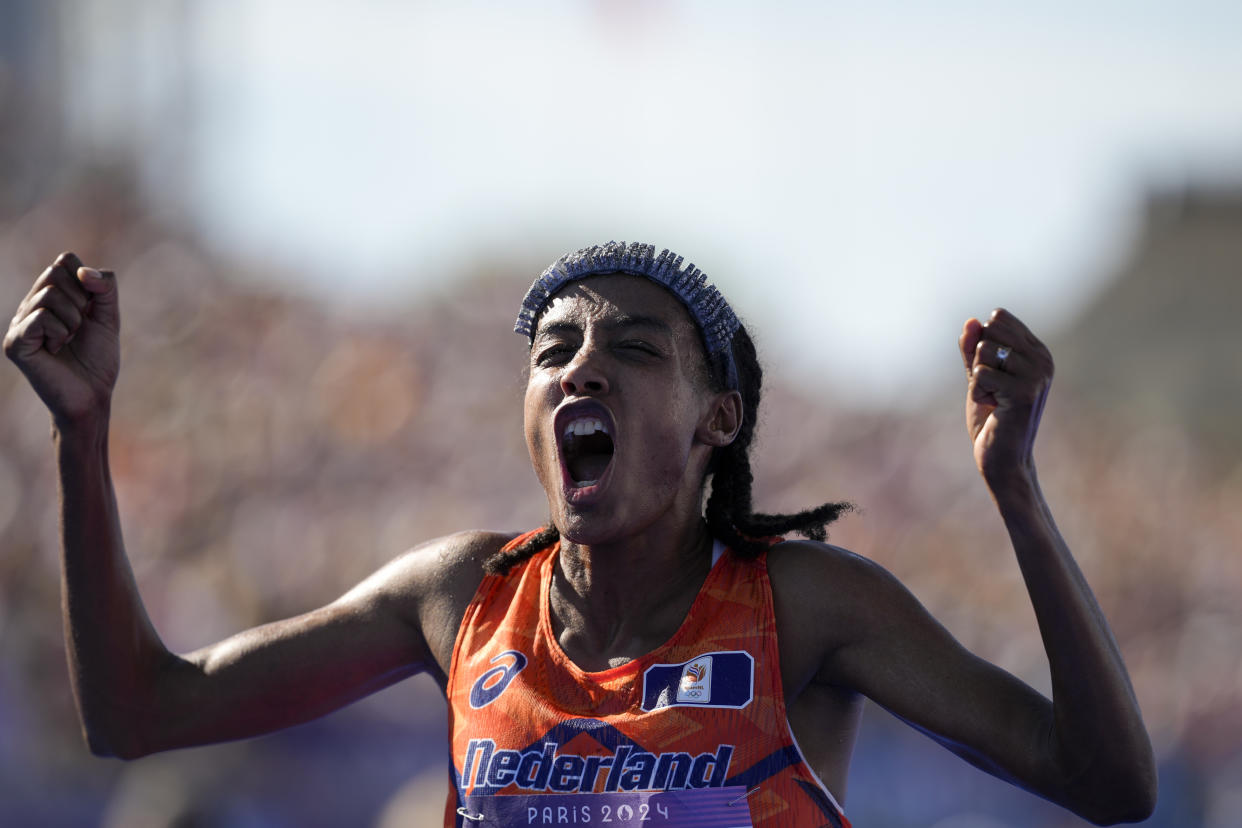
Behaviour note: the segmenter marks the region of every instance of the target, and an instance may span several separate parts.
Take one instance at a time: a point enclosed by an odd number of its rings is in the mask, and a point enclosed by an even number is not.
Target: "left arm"
[[[969,375],[966,417],[976,460],[1008,531],[1032,603],[1049,662],[1053,695],[1050,749],[1068,796],[1107,805],[1103,813],[1122,813],[1124,818],[1144,818],[1154,807],[1156,782],[1153,752],[1123,660],[1103,613],[1055,524],[1038,485],[1032,448],[1054,369],[1048,349],[1012,314],[997,309],[985,324],[971,318],[965,325],[959,343]]]
[[[769,558],[782,638],[781,655],[787,688],[836,688],[863,694],[977,766],[1101,824],[1145,819],[1154,808],[1156,789],[1155,759],[1122,658],[1102,611],[1056,527],[1038,486],[1031,450],[1053,371],[1048,350],[1013,315],[997,310],[987,322],[967,321],[960,343],[970,378],[966,414],[977,462],[1007,527],[1036,615],[1052,676],[1051,700],[1003,670],[968,652],[894,577],[877,564],[835,548],[804,542],[781,544],[785,551]]]

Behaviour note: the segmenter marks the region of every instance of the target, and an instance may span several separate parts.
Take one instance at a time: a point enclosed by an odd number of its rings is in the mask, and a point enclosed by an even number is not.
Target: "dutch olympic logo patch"
[[[754,658],[746,651],[726,651],[702,654],[681,664],[654,664],[643,673],[643,711],[651,711],[674,706],[692,706],[739,709],[748,706],[753,699],[754,685]]]

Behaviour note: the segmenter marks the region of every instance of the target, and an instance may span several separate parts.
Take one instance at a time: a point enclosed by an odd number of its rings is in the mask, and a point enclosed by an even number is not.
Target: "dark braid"
[[[743,325],[735,333],[732,346],[743,404],[743,422],[736,438],[730,445],[716,450],[711,467],[712,485],[705,516],[711,533],[744,557],[755,557],[770,546],[764,539],[792,532],[796,532],[821,542],[826,538],[826,526],[854,507],[849,502],[833,502],[793,514],[753,513],[752,508],[752,475],[749,454],[757,423],[762,389],[762,371],[753,342]],[[717,391],[723,389],[722,370],[713,364],[712,382]]]
[[[742,325],[734,336],[732,346],[743,404],[743,421],[736,439],[728,446],[716,449],[709,466],[712,483],[711,494],[706,505],[705,516],[711,534],[743,557],[756,557],[769,547],[766,538],[796,532],[814,540],[823,541],[827,535],[826,526],[854,508],[849,502],[832,502],[794,514],[768,514],[752,512],[752,476],[749,454],[757,423],[762,387],[762,371],[753,342]],[[484,570],[491,574],[503,574],[517,564],[559,539],[559,530],[550,523],[513,548],[494,554],[484,562]],[[724,361],[719,359],[708,360],[709,383],[715,392],[726,389]]]
[[[485,573],[492,574],[505,574],[515,565],[528,558],[538,551],[548,546],[559,539],[559,530],[550,523],[528,537],[520,544],[512,548],[494,553],[485,560],[483,565]]]

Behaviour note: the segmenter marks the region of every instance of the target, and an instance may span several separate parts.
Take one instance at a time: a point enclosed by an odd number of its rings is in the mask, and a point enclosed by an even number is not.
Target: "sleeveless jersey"
[[[564,654],[552,631],[548,593],[560,543],[554,543],[502,575],[486,575],[464,616],[455,645],[447,686],[453,786],[446,810],[446,826],[590,824],[659,828],[664,825],[849,828],[841,809],[803,757],[788,724],[781,681],[773,603],[765,556],[748,561],[716,545],[713,565],[681,627],[662,647],[618,667],[596,672],[582,671]]]

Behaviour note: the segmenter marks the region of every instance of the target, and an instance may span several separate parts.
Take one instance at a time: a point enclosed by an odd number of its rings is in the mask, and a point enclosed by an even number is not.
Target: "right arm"
[[[161,750],[251,736],[307,721],[428,667],[431,653],[415,619],[404,614],[404,602],[417,572],[382,572],[328,606],[297,617],[258,627],[181,657],[167,650],[147,615],[125,553],[107,461],[106,427],[54,429],[61,496],[62,584],[65,642],[72,687],[87,743],[94,754],[132,758]]]
[[[87,742],[94,753],[130,758],[161,750],[246,737],[307,721],[420,671],[447,672],[457,624],[480,577],[479,561],[506,540],[501,536],[474,532],[434,541],[400,557],[335,602],[304,615],[256,628],[184,656],[173,654],[163,644],[145,612],[124,548],[108,462],[108,427],[112,389],[119,369],[117,294],[114,277],[83,267],[73,254],[63,254],[37,281],[19,308],[4,341],[4,352],[18,365],[51,412],[60,490],[64,627],[71,682]]]

